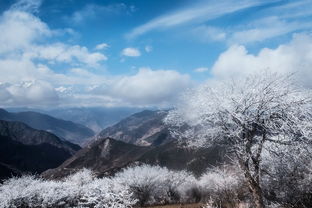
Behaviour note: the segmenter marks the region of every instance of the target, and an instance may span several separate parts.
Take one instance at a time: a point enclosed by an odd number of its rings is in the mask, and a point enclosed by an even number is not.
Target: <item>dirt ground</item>
[[[196,203],[198,204],[185,204],[169,205],[161,205],[157,206],[145,207],[148,208],[202,208],[204,207],[203,204]]]

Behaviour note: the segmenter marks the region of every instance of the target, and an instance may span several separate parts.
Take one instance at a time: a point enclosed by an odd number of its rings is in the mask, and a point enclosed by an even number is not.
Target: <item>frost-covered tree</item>
[[[312,131],[311,98],[309,92],[295,85],[292,75],[288,76],[264,72],[241,79],[237,79],[217,81],[204,84],[197,88],[185,92],[176,108],[170,112],[164,122],[172,126],[171,132],[177,137],[185,139],[190,146],[199,147],[210,145],[215,142],[225,144],[229,146],[231,151],[237,160],[247,182],[254,199],[255,206],[258,208],[265,208],[261,183],[261,177],[263,172],[262,161],[264,150],[270,155],[274,154],[276,146],[287,149],[288,145],[307,145],[312,137]]]

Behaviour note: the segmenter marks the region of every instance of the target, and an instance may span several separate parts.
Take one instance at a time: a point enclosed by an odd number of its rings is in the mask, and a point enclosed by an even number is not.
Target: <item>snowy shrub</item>
[[[276,157],[268,157],[264,155],[265,162],[264,163],[265,168],[270,171],[271,174],[264,174],[262,184],[267,199],[271,201],[286,204],[293,207],[312,207],[312,186],[311,188],[312,175],[311,148],[309,151],[308,146],[293,146],[287,146],[278,149]]]
[[[138,201],[132,198],[132,194],[127,186],[121,184],[111,179],[107,178],[101,179],[95,179],[85,187],[81,200],[80,204],[87,207],[104,208],[112,208],[110,207],[119,208],[126,208],[130,207]]]
[[[183,201],[186,197],[187,192],[192,186],[196,184],[195,178],[189,173],[185,171],[171,171],[166,168],[164,168],[157,166],[143,165],[141,166],[131,167],[127,168],[120,172],[115,175],[114,180],[129,186],[134,195],[139,201],[139,205],[156,204],[161,204],[178,202]]]
[[[32,176],[24,176],[20,178],[12,178],[4,182],[0,187],[0,208],[17,207],[93,207],[102,207],[107,208],[111,207],[122,208],[128,208],[135,204],[136,200],[132,198],[132,194],[127,186],[117,183],[109,178],[95,179],[91,171],[84,169],[68,177],[62,181],[48,181]]]
[[[245,184],[241,174],[231,168],[219,167],[221,168],[215,168],[207,172],[201,176],[198,182],[201,187],[202,192],[204,201],[208,201],[215,206],[217,205],[230,204],[232,208],[239,203],[242,198],[244,198]]]
[[[35,207],[37,204],[37,195],[36,191],[31,188],[40,186],[41,180],[37,180],[32,176],[24,176],[20,178],[18,178],[14,177],[4,182],[0,187],[0,207],[21,207],[25,205],[27,205]]]
[[[167,182],[167,194],[169,198],[169,202],[198,202],[200,199],[200,194],[197,194],[199,191],[196,178],[189,172],[185,171],[170,171],[169,174]]]

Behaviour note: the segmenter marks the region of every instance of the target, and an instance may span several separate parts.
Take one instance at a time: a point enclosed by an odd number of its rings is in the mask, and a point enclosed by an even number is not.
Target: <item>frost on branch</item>
[[[310,92],[295,85],[292,75],[288,76],[264,72],[264,73],[253,75],[243,79],[217,81],[204,84],[197,88],[186,92],[175,109],[170,112],[165,121],[171,128],[171,132],[180,139],[184,139],[192,147],[208,146],[215,143],[226,145],[234,157],[238,160],[240,168],[244,171],[244,174],[254,197],[256,208],[264,207],[261,187],[262,159],[264,152],[270,156],[274,156],[278,154],[276,147],[286,149],[290,146],[297,146],[299,150],[305,146],[311,146],[312,133],[311,96]]]
[[[295,85],[291,76],[284,76],[276,74],[265,73],[251,76],[241,80],[228,80],[208,82],[195,89],[190,90],[184,93],[175,109],[171,111],[165,120],[166,123],[173,127],[171,132],[182,138],[187,138],[190,145],[201,146],[206,144],[210,145],[212,141],[220,141],[225,138],[236,148],[240,149],[247,136],[254,136],[254,139],[260,140],[261,133],[266,133],[266,141],[286,144],[295,141],[301,141],[305,138],[311,138],[312,133],[311,114],[311,94]],[[256,135],[245,135],[249,132]],[[289,135],[296,135],[296,137],[289,137]]]

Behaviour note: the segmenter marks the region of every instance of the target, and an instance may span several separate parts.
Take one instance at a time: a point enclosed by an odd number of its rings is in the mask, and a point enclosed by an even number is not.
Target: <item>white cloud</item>
[[[203,41],[223,41],[225,40],[227,36],[226,32],[218,28],[208,26],[204,25],[203,25],[196,27],[191,30],[191,32],[194,36],[198,37]]]
[[[287,19],[291,19],[301,17],[306,17],[311,15],[312,13],[311,9],[312,5],[312,4],[311,0],[297,0],[295,1],[289,1],[285,3],[287,4],[283,4],[279,6],[273,7],[269,9],[268,10],[274,14],[279,14],[279,18],[280,17]]]
[[[162,29],[169,28],[180,25],[192,22],[201,23],[221,16],[227,14],[240,10],[254,6],[258,5],[262,2],[257,0],[255,1],[248,0],[236,1],[231,0],[221,1],[215,1],[217,0],[208,2],[204,1],[204,3],[196,5],[190,8],[179,10],[175,12],[155,18],[148,22],[135,28],[129,33],[125,36],[128,38],[134,38],[156,29]]]
[[[26,6],[22,9],[22,5],[16,6],[5,12],[0,16],[0,29],[1,33],[0,38],[0,105],[5,107],[12,106],[41,106],[67,104],[70,103],[74,104],[70,98],[81,91],[80,93],[87,93],[82,89],[89,85],[105,83],[107,78],[88,72],[88,69],[98,66],[100,62],[108,58],[103,54],[98,52],[91,52],[85,47],[78,45],[72,45],[59,42],[53,42],[55,36],[60,34],[60,30],[52,30],[43,22],[37,17],[27,11]],[[65,63],[70,67],[84,67],[80,71],[77,69],[68,69],[61,73],[57,73],[50,68],[53,63]],[[76,91],[66,94],[75,87]],[[61,90],[61,86],[65,86],[67,90]]]
[[[209,68],[205,67],[200,67],[195,69],[194,68],[194,72],[199,72],[197,73],[205,72],[209,70]]]
[[[97,52],[95,53],[90,53],[88,49],[84,47],[77,45],[68,45],[60,43],[55,43],[57,44],[43,45],[33,47],[31,52],[27,54],[27,52],[25,55],[30,57],[31,58],[39,58],[52,61],[59,62],[66,62],[73,65],[77,65],[78,63],[82,63],[91,66],[97,66],[100,61],[108,60],[106,56],[102,54]]]
[[[92,53],[85,47],[77,45],[70,45],[62,43],[57,43],[43,44],[39,42],[45,40],[59,32],[51,30],[43,21],[31,14],[26,12],[13,10],[10,10],[5,12],[0,18],[0,29],[1,33],[0,40],[0,55],[7,57],[15,57],[15,58],[23,56],[23,58],[34,59],[38,58],[52,62],[65,62],[71,65],[75,65],[84,64],[92,67],[96,66],[102,61],[107,60],[107,57],[103,54],[98,52]]]
[[[140,51],[136,48],[132,48],[128,47],[130,48],[126,48],[122,50],[122,54],[123,56],[136,57],[141,56],[141,55]]]
[[[311,74],[312,58],[312,36],[305,34],[295,34],[291,42],[287,44],[281,45],[275,49],[264,48],[257,55],[250,54],[244,46],[240,45],[235,45],[231,47],[226,51],[220,55],[212,68],[212,73],[216,78],[220,78],[232,76],[242,76],[262,70],[268,70],[281,73],[296,73],[301,83],[306,86],[312,87],[312,78]]]
[[[18,0],[16,3],[11,6],[11,10],[16,10],[29,12],[33,13],[37,13],[42,3],[42,0]]]
[[[37,18],[31,14],[25,12],[17,11],[6,11],[0,18],[0,29],[1,33],[0,40],[0,53],[8,53],[21,50],[25,50],[31,47],[33,43],[45,37],[50,36],[52,32],[45,23],[42,22]]]
[[[110,46],[106,43],[103,43],[96,45],[95,49],[98,50],[102,50],[107,48]]]
[[[125,76],[115,82],[110,88],[112,95],[116,96],[126,102],[130,103],[134,105],[167,105],[174,100],[178,94],[191,85],[191,81],[189,76],[172,70],[153,70],[149,68],[141,68],[136,75],[129,76]]]
[[[276,37],[287,34],[291,32],[312,28],[312,23],[308,22],[307,23],[303,22],[289,21],[282,20],[275,16],[271,16],[273,17],[267,17],[253,22],[249,24],[246,28],[239,31],[234,32],[232,36],[230,37],[229,42],[233,44],[233,43],[237,43],[244,44],[254,42],[259,42]]]
[[[117,4],[112,4],[104,6],[99,5],[95,4],[88,4],[80,10],[76,11],[70,16],[66,18],[70,23],[73,23],[78,24],[86,22],[88,20],[93,19],[100,16],[110,15],[129,14],[135,11],[135,7],[133,6],[127,6],[126,4],[122,3],[115,3]]]
[[[228,45],[239,44],[248,44],[257,43],[296,32],[306,32],[312,30],[312,22],[309,20],[312,14],[311,8],[312,4],[312,0],[299,0],[297,1],[293,1],[283,2],[279,5],[269,6],[262,10],[257,11],[256,16],[251,16],[251,18],[246,18],[241,21],[234,21],[230,24],[225,26],[220,25],[219,27],[209,25],[209,22],[198,22],[185,26],[189,34],[199,40],[207,42],[214,41],[222,41]],[[264,4],[268,3],[270,4],[275,2],[267,2],[263,1]]]
[[[25,105],[40,106],[48,104],[57,103],[59,98],[54,88],[48,82],[40,81],[30,81],[26,82],[21,82],[18,84],[11,84],[7,83],[3,84],[0,84],[0,93],[1,97],[0,100],[0,104],[4,104],[8,106],[13,105]]]

